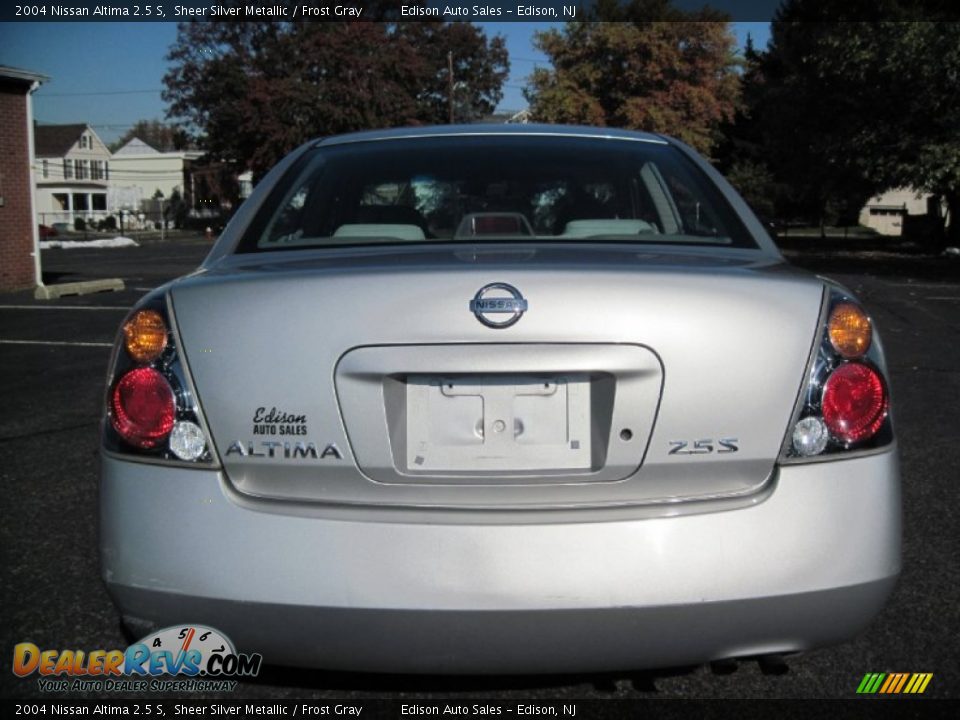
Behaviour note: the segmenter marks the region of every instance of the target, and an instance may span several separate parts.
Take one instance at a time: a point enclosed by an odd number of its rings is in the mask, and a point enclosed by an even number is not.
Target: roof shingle
[[[79,124],[49,125],[36,125],[34,131],[35,157],[64,157],[80,136],[87,128],[87,124]]]

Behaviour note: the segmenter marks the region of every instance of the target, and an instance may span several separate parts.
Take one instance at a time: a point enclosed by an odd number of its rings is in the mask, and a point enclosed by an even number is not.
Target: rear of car
[[[724,181],[686,147],[661,137],[580,129],[473,127],[360,134],[308,144],[291,155],[256,188],[197,272],[145,297],[123,325],[109,375],[103,449],[101,544],[104,579],[127,624],[142,631],[184,622],[211,624],[269,662],[345,669],[410,672],[548,672],[651,667],[798,651],[841,641],[860,632],[881,608],[900,570],[899,478],[882,347],[870,318],[849,291],[787,267],[756,219]]]

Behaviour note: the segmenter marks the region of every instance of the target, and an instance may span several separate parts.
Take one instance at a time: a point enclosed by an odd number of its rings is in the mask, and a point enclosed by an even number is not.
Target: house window
[[[49,173],[48,160],[43,159],[42,162],[42,178],[49,178]]]
[[[73,175],[73,165],[69,159],[63,159],[63,176],[65,180],[72,179]]]
[[[102,193],[98,193],[91,196],[92,202],[92,210],[97,211],[106,211],[106,194]]]
[[[91,170],[91,180],[101,180],[103,177],[102,161],[94,160],[90,162]]]
[[[77,159],[74,163],[74,168],[76,179],[80,180],[89,179],[89,165],[87,160],[81,160]]]
[[[108,161],[104,161],[104,179],[108,181],[109,181],[109,165]]]

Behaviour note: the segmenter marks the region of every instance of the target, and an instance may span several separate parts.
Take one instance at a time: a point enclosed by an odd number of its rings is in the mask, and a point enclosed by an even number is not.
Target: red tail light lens
[[[888,395],[882,379],[876,371],[862,363],[847,363],[839,367],[831,373],[824,386],[822,405],[823,419],[832,434],[841,441],[849,443],[862,441],[873,437],[881,427],[886,416],[888,404]]]
[[[165,439],[173,428],[175,417],[175,398],[172,388],[162,374],[151,368],[138,368],[126,373],[116,385],[111,396],[111,419],[114,429],[127,443],[142,448],[152,448]]]

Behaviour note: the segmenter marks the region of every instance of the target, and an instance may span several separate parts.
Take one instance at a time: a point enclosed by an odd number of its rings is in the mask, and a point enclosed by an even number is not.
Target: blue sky
[[[0,64],[37,71],[52,78],[35,93],[34,112],[38,122],[53,123],[86,122],[92,125],[104,141],[111,142],[139,119],[163,119],[166,107],[159,95],[166,68],[165,54],[176,39],[176,23],[38,23],[0,23]],[[562,23],[505,22],[501,23],[480,23],[488,35],[499,34],[505,36],[511,60],[511,71],[500,106],[500,110],[518,110],[526,106],[522,91],[526,78],[537,64],[547,65],[543,55],[533,48],[532,39],[534,32]],[[764,47],[769,37],[769,23],[734,23],[738,44],[742,47],[749,32],[758,47]]]

